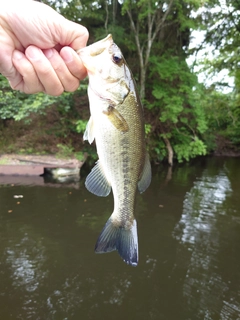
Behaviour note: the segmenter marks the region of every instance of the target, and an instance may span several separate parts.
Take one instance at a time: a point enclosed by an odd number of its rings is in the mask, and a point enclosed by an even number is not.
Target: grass
[[[0,160],[0,165],[5,165],[9,163],[8,160],[9,159],[3,158],[1,159]]]

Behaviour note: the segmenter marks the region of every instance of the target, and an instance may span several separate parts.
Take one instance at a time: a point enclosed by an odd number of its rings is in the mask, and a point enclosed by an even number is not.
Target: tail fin
[[[111,217],[107,222],[100,235],[97,241],[95,248],[95,253],[104,253],[113,251],[117,250],[122,259],[128,264],[133,266],[137,266],[138,262],[138,246],[137,225],[135,219],[131,228],[127,229],[123,227],[116,227],[112,222]]]

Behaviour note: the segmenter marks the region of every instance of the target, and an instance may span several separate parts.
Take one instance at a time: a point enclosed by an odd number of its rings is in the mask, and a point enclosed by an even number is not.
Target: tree
[[[240,61],[239,49],[240,41],[240,2],[236,0],[212,0],[205,3],[205,5],[199,14],[198,18],[202,23],[202,27],[205,31],[205,37],[202,44],[196,49],[199,50],[204,49],[205,53],[205,58],[204,63],[205,67],[208,71],[209,75],[218,73],[224,70],[228,70],[230,76],[237,77]],[[221,91],[225,87],[230,85],[226,82],[220,82],[216,81],[215,85],[217,85]],[[209,56],[209,48],[212,49],[213,54]],[[235,85],[239,86],[235,81]]]
[[[62,0],[42,0],[52,6],[67,18],[84,25],[89,29],[90,35],[89,44],[104,37],[111,32],[115,41],[122,51],[135,77],[145,109],[147,139],[152,158],[157,162],[167,158],[171,166],[174,158],[181,162],[206,153],[206,147],[203,138],[206,127],[205,111],[201,103],[204,96],[204,92],[199,84],[196,77],[186,63],[186,59],[190,53],[188,49],[190,38],[191,30],[198,27],[202,20],[193,18],[192,12],[197,10],[206,1],[190,0],[172,0],[162,1],[143,0],[107,1],[99,0],[92,2],[88,0],[81,1],[77,0],[68,1]],[[29,108],[31,101],[24,97],[17,96],[17,99],[24,100]],[[59,97],[58,104],[66,102]]]
[[[139,83],[140,89],[140,98],[143,99],[145,98],[145,87],[147,72],[147,70],[152,49],[154,43],[161,32],[166,26],[168,22],[167,19],[171,12],[173,4],[173,0],[169,0],[168,3],[161,1],[153,1],[149,0],[135,1],[128,0],[123,2],[122,12],[125,13],[126,12],[129,18],[132,32],[133,32],[139,61],[140,71],[140,79]],[[143,36],[143,32],[146,32],[146,36]]]
[[[161,160],[167,156],[169,165],[172,165],[174,154],[178,161],[187,160],[198,155],[206,154],[206,146],[200,138],[201,134],[206,130],[206,123],[201,105],[197,102],[202,93],[199,89],[197,78],[192,74],[186,63],[187,51],[190,39],[190,28],[197,28],[197,24],[191,16],[192,10],[197,10],[200,5],[198,1],[157,1],[145,0],[137,2],[128,0],[124,1],[122,12],[128,15],[138,57],[140,73],[139,77],[140,95],[142,99],[145,98],[145,104],[149,111],[146,116],[149,124],[148,129],[148,135],[152,157],[156,159]]]
[[[196,75],[191,73],[186,61],[177,56],[172,56],[166,52],[165,56],[159,57],[154,57],[150,60],[155,60],[153,66],[150,67],[153,80],[153,88],[152,93],[155,99],[148,107],[151,111],[150,123],[153,129],[152,133],[156,138],[150,140],[153,145],[152,151],[155,153],[155,158],[160,160],[166,156],[162,142],[156,137],[159,136],[162,138],[166,145],[168,153],[168,163],[172,166],[173,156],[173,152],[179,162],[193,158],[199,155],[205,155],[207,150],[206,146],[201,137],[207,128],[207,123],[205,117],[204,110],[202,106],[203,96],[203,92],[201,86],[199,86]]]
[[[217,0],[211,0],[204,5],[197,19],[201,20],[202,27],[205,31],[205,37],[203,43],[197,48],[197,51],[204,49],[205,53],[204,59],[200,63],[209,77],[215,76],[215,80],[208,83],[205,92],[206,100],[205,98],[204,109],[208,122],[208,133],[214,133],[218,143],[218,152],[222,152],[227,149],[230,153],[234,150],[239,150],[240,146],[240,70],[239,72],[240,58],[239,50],[240,44],[240,2],[236,0],[227,0],[223,1]],[[220,73],[224,71],[227,75],[224,80],[221,80]],[[234,88],[229,84],[230,76],[234,78]],[[212,49],[213,54],[209,55],[209,48]],[[217,148],[212,144],[211,148]],[[225,141],[226,145],[222,142]],[[220,145],[218,141],[221,141]]]

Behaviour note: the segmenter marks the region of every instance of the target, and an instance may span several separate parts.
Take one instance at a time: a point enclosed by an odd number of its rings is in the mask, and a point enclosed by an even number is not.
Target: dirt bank
[[[38,176],[44,173],[44,168],[81,168],[84,162],[85,161],[80,161],[74,158],[72,159],[64,159],[58,158],[53,155],[22,155],[13,154],[9,155],[0,155],[0,175],[21,175]]]

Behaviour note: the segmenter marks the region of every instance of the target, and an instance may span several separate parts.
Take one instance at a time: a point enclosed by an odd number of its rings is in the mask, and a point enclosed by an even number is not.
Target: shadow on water
[[[240,319],[240,174],[239,159],[211,158],[198,161],[190,165],[176,166],[171,172],[165,167],[155,168],[151,187],[142,195],[137,198],[137,211],[140,257],[139,267],[132,268],[124,264],[116,252],[103,255],[94,254],[94,246],[98,235],[113,209],[113,197],[99,198],[86,191],[82,180],[78,184],[78,189],[73,186],[58,188],[2,184],[0,190],[0,318],[5,320],[12,319],[52,320],[99,319],[125,319],[208,320],[214,319],[235,320]]]

